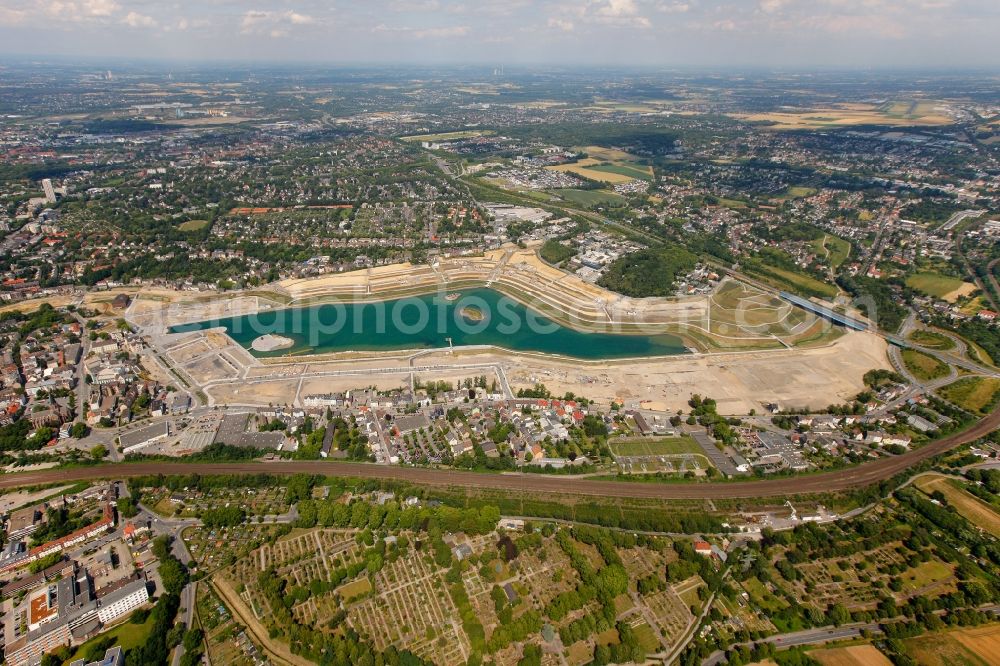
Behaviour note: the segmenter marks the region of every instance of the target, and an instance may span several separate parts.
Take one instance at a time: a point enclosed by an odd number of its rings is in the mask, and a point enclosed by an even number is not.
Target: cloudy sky
[[[94,56],[353,63],[425,62],[691,66],[872,67],[973,66],[1000,69],[1000,0],[368,0],[335,2],[276,0],[0,0],[0,52],[10,54]]]

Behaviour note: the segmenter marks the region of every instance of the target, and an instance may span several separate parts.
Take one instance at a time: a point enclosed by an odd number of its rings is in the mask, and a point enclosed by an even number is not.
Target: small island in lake
[[[264,352],[270,352],[291,347],[296,343],[292,339],[278,335],[266,334],[257,338],[253,341],[251,346],[255,351]]]
[[[480,322],[485,320],[485,314],[481,309],[471,306],[466,306],[459,309],[459,314],[466,320],[474,322]]]

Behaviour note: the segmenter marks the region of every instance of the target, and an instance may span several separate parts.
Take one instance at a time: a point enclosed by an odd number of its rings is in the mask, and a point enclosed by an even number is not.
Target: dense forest
[[[627,296],[636,297],[669,296],[673,294],[673,287],[676,277],[693,269],[697,260],[695,255],[682,247],[667,247],[641,250],[624,256],[613,262],[598,282],[599,285]]]
[[[961,205],[947,201],[936,201],[924,199],[918,202],[910,204],[903,209],[900,213],[900,218],[903,219],[932,224],[945,222],[954,213],[964,209]]]

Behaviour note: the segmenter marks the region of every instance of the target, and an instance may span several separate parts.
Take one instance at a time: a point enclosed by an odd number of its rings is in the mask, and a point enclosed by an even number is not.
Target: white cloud
[[[469,26],[450,26],[448,27],[441,27],[411,30],[410,34],[418,39],[437,38],[447,38],[460,37],[468,35],[470,31]]]
[[[83,0],[82,7],[86,15],[97,17],[106,17],[111,15],[120,9],[120,5],[113,0]]]
[[[411,37],[417,39],[443,39],[459,37],[463,37],[469,34],[471,30],[469,26],[449,26],[424,28],[402,27],[391,27],[384,24],[380,24],[373,28],[373,32],[398,34],[398,35]]]
[[[55,0],[42,5],[33,6],[35,16],[45,15],[51,20],[73,22],[95,21],[99,22],[110,17],[122,7],[114,0],[70,0]],[[23,16],[30,16],[29,12],[25,10],[12,10]]]
[[[670,14],[687,13],[691,8],[691,4],[684,2],[671,2],[659,1],[656,6],[657,11]]]
[[[311,16],[290,10],[281,12],[266,10],[250,10],[244,13],[240,23],[240,29],[243,34],[266,34],[272,37],[283,37],[288,35],[292,26],[303,26],[315,23],[315,19]]]
[[[779,11],[791,2],[791,0],[760,0],[759,7],[764,13],[774,13]]]
[[[575,27],[574,22],[557,18],[549,18],[547,23],[548,27],[560,30],[564,32],[572,32]]]
[[[590,18],[593,22],[623,27],[646,29],[651,27],[651,23],[648,18],[640,15],[639,8],[635,0],[598,0],[595,4],[596,9]]]
[[[28,15],[26,11],[18,9],[9,8],[0,6],[0,24],[10,26],[19,25],[25,21]]]
[[[532,59],[571,62],[610,61],[712,63],[727,61],[772,64],[794,62],[806,65],[847,63],[987,63],[996,61],[995,35],[1000,33],[1000,0],[369,0],[362,2],[215,0],[173,0],[155,4],[150,0],[0,0],[0,43],[3,49],[32,53],[38,48],[28,37],[42,29],[59,33],[60,50],[82,53],[129,53],[138,48],[126,35],[168,31],[209,57],[228,56],[240,48],[253,57],[287,59],[328,52],[329,34],[337,35],[336,55],[362,53],[374,33],[386,33],[376,58],[419,61],[435,40],[432,57],[463,62],[470,59]],[[653,28],[671,32],[671,39],[657,40]],[[752,39],[755,48],[748,56],[745,43]],[[318,29],[336,24],[336,31]],[[260,37],[252,42],[240,34]]]
[[[409,12],[426,12],[439,10],[441,7],[439,0],[395,0],[389,3],[389,10],[402,13]]]
[[[635,16],[638,12],[638,8],[634,0],[606,0],[606,2],[599,7],[597,11],[597,15],[616,18]]]
[[[865,15],[850,15],[811,16],[801,19],[799,23],[808,29],[833,34],[865,34],[888,40],[901,40],[907,35],[907,29],[903,24],[889,16],[881,14]]]
[[[157,26],[157,21],[148,15],[144,15],[134,11],[130,11],[126,16],[121,19],[122,23],[133,28],[151,28]]]

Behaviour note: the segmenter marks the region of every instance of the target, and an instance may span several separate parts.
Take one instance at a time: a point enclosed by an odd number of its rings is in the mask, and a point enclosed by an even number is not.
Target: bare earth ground
[[[868,645],[859,645],[846,647],[825,649],[810,651],[809,655],[818,661],[824,666],[891,666],[892,662],[874,646]]]
[[[947,113],[946,105],[924,100],[919,103],[915,113],[908,113],[909,102],[903,102],[898,110],[895,104],[884,109],[874,104],[834,104],[827,108],[817,108],[801,112],[776,112],[729,114],[734,117],[750,121],[767,121],[775,124],[770,127],[777,130],[865,125],[900,126],[933,126],[950,124],[954,121]]]
[[[412,366],[418,379],[452,381],[482,375],[502,381],[505,375],[513,392],[543,382],[554,394],[575,393],[606,405],[620,399],[626,407],[671,411],[685,408],[692,393],[715,397],[723,414],[745,414],[772,401],[785,408],[818,407],[844,402],[862,390],[865,371],[889,367],[884,340],[870,333],[845,333],[812,315],[752,286],[727,277],[711,295],[676,299],[631,299],[588,284],[541,261],[534,249],[509,246],[478,256],[443,259],[428,267],[400,264],[300,280],[287,280],[252,292],[234,293],[181,292],[162,289],[125,289],[87,294],[86,303],[105,307],[119,290],[134,297],[126,316],[189,377],[198,383],[214,404],[257,406],[272,404],[301,405],[303,396],[369,386],[385,389],[410,385]],[[591,362],[532,353],[513,353],[490,347],[438,351],[362,352],[256,359],[218,328],[185,334],[167,334],[169,326],[337,299],[378,300],[437,290],[443,293],[469,285],[501,285],[506,293],[565,324],[586,330],[616,330],[644,323],[681,334],[690,347],[712,352],[670,357]]]
[[[8,303],[0,306],[0,313],[15,312],[30,312],[35,310],[43,303],[47,303],[55,307],[63,307],[71,303],[75,300],[72,296],[52,296],[42,298],[30,299],[13,303]]]
[[[5,494],[0,497],[0,512],[5,514],[16,508],[26,504],[42,500],[47,497],[53,496],[70,487],[70,485],[51,488],[35,491],[21,490]]]
[[[948,303],[953,303],[963,297],[967,296],[976,291],[977,287],[971,283],[965,282],[958,288],[951,292],[950,292],[943,297]]]
[[[888,368],[883,340],[874,335],[858,333],[845,336],[830,346],[818,349],[683,356],[624,364],[582,366],[577,362],[511,356],[505,364],[512,390],[542,382],[555,394],[571,392],[605,403],[620,397],[626,404],[670,411],[688,408],[687,402],[692,394],[710,395],[717,400],[720,414],[745,414],[769,402],[776,402],[783,407],[818,406],[842,402],[864,389],[862,375],[872,368]],[[502,360],[493,355],[462,358],[464,362],[489,362]],[[422,358],[422,362],[433,363],[432,358]]]
[[[306,306],[335,302],[369,302],[437,292],[443,294],[470,287],[489,286],[541,313],[577,330],[618,333],[671,334],[679,336],[687,347],[701,351],[761,350],[792,346],[822,346],[839,336],[839,331],[816,316],[749,285],[725,278],[714,294],[675,298],[630,298],[605,290],[544,263],[533,249],[509,246],[480,255],[439,260],[429,267],[402,263],[311,278],[285,280],[251,292],[227,294],[143,291],[128,309],[128,319],[148,333],[162,334],[172,325],[250,314],[273,308]],[[108,301],[111,292],[102,292]]]
[[[997,657],[1000,653],[1000,624],[993,623],[981,627],[961,629],[953,631],[931,633],[905,640],[906,652],[919,663],[929,666],[949,666],[956,664],[990,665],[1000,663]]]
[[[488,366],[503,366],[512,390],[543,382],[555,395],[570,392],[607,404],[619,398],[628,406],[670,411],[686,408],[691,394],[709,395],[717,400],[721,414],[745,414],[772,401],[784,407],[824,406],[845,401],[864,389],[862,374],[874,368],[889,368],[884,340],[869,333],[850,333],[822,348],[682,356],[634,361],[589,363],[540,355],[514,354],[500,351],[438,352],[421,354],[414,362],[420,366],[444,366],[439,370],[415,373],[423,380],[460,378],[493,373]],[[409,384],[409,373],[371,374],[371,370],[408,366],[405,360],[358,359],[345,363],[309,363],[254,367],[249,375],[256,381],[248,386],[245,380],[215,384],[205,389],[217,404],[235,403],[252,405],[291,404],[304,395],[375,385],[380,388],[398,388]],[[313,376],[301,379],[303,371]],[[469,369],[447,366],[474,366]],[[339,374],[323,377],[323,372]]]

